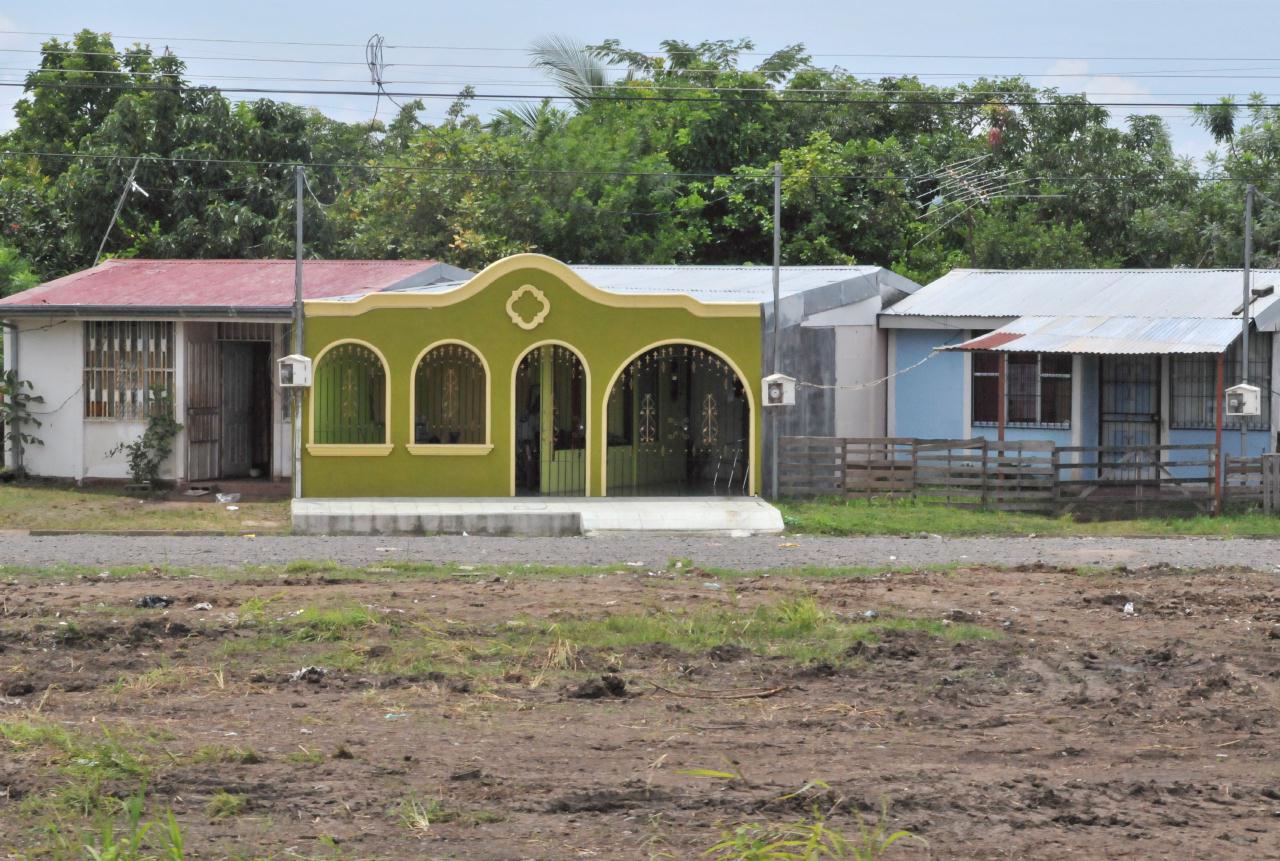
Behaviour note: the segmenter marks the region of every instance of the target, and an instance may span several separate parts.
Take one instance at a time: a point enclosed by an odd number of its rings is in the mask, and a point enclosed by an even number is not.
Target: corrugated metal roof
[[[1240,305],[1243,288],[1241,269],[1085,270],[982,270],[962,269],[953,271],[915,292],[884,313],[894,316],[914,315],[936,317],[997,317],[1088,315],[1115,317],[1143,317],[1155,313],[1180,318],[1232,318],[1232,312]],[[1280,270],[1254,270],[1253,287],[1280,286]],[[1251,313],[1258,314],[1280,298],[1280,290],[1275,294],[1254,301]]]
[[[685,295],[706,303],[734,303],[751,302],[767,304],[772,302],[772,269],[768,266],[675,265],[653,266],[571,265],[572,269],[591,285],[607,292],[625,295]],[[785,266],[780,268],[780,295],[785,298],[832,286],[849,286],[848,302],[877,295],[883,285],[907,295],[920,288],[918,284],[881,267],[852,265],[848,266]],[[408,288],[405,292],[430,293],[446,292],[463,286],[464,281]]]
[[[289,309],[294,295],[294,260],[164,260],[118,259],[43,284],[0,300],[0,314],[65,309],[91,311],[96,309],[171,308],[176,310],[225,309]],[[367,293],[444,278],[453,279],[467,275],[466,271],[430,260],[304,260],[303,281],[305,298],[312,299]]]
[[[1020,318],[993,331],[960,344],[942,348],[951,350],[1088,354],[1186,354],[1222,353],[1242,333],[1239,319],[1123,317],[1033,316]]]

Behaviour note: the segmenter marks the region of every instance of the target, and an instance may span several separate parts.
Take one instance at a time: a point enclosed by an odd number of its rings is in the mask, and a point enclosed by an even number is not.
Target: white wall
[[[869,385],[884,378],[887,373],[887,334],[873,325],[836,326],[836,341],[837,385],[844,387],[837,390],[835,406],[835,435],[847,437],[876,437],[886,435],[886,392],[884,383]]]
[[[42,440],[43,445],[24,446],[24,466],[30,474],[60,477],[78,477],[81,453],[81,428],[83,424],[83,325],[78,321],[27,320],[18,322],[19,333],[16,338],[11,334],[6,335],[5,364],[7,370],[17,364],[19,377],[32,383],[31,394],[42,397],[45,402],[31,405],[31,412],[43,423],[37,428],[28,427],[28,432]]]
[[[126,479],[130,477],[127,456],[124,451],[109,457],[107,453],[120,443],[130,443],[138,439],[146,429],[146,421],[95,419],[84,422],[83,447],[84,477],[92,478]],[[175,453],[170,455],[161,468],[161,477],[165,479],[175,479],[179,450],[175,442]]]

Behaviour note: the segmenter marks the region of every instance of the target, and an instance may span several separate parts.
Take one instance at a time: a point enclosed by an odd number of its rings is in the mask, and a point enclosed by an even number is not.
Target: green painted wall
[[[303,495],[310,497],[508,496],[511,492],[514,435],[512,393],[513,370],[526,349],[546,341],[560,341],[576,349],[585,361],[589,377],[589,494],[602,495],[601,455],[604,438],[604,406],[610,381],[633,356],[655,342],[671,340],[700,343],[720,352],[740,369],[756,403],[761,375],[761,337],[759,317],[700,317],[679,308],[614,308],[587,299],[550,272],[532,268],[509,271],[471,298],[446,307],[377,309],[353,317],[306,316],[306,355],[315,356],[328,344],[345,338],[366,341],[381,351],[389,363],[391,454],[384,456],[312,456],[305,448],[311,438],[309,402],[304,410]],[[491,441],[494,449],[487,454],[471,456],[411,455],[405,447],[411,440],[410,390],[414,360],[427,344],[444,338],[458,338],[474,345],[487,361],[491,372]],[[526,283],[543,291],[552,307],[545,321],[531,332],[514,325],[505,308],[513,291]],[[760,409],[752,416],[756,439],[753,463],[760,463]]]

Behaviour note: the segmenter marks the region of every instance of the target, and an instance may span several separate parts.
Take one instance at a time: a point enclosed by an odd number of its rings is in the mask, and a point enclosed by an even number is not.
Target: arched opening
[[[727,362],[707,349],[689,344],[669,344],[652,349],[637,357],[620,373],[608,396],[606,423],[606,490],[609,495],[743,495],[751,493],[750,404],[743,382]]]
[[[413,441],[414,445],[474,445],[488,442],[487,433],[488,391],[487,370],[480,356],[471,348],[463,344],[452,342],[432,347],[421,358],[415,370],[414,383],[414,420]]]
[[[312,441],[317,444],[387,444],[386,407],[387,382],[385,365],[377,353],[365,344],[344,341],[325,351],[317,361],[313,391],[313,414]]]
[[[587,432],[586,404],[587,375],[582,361],[573,350],[558,344],[536,346],[523,356],[516,369],[514,392],[515,487],[517,495],[586,496]]]

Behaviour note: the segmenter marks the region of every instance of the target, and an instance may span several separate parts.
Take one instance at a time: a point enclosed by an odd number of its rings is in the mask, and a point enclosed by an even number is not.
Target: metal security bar
[[[1211,430],[1216,427],[1216,355],[1175,355],[1170,357],[1170,394],[1171,406],[1170,427],[1174,429],[1198,429]],[[1259,416],[1247,417],[1247,429],[1252,430],[1270,429],[1270,419],[1272,335],[1268,333],[1253,333],[1250,338],[1248,380],[1261,388],[1263,408]],[[1228,386],[1241,380],[1240,345],[1238,340],[1227,351],[1224,378]],[[1224,416],[1224,429],[1238,430],[1242,418],[1238,416]]]
[[[519,363],[516,374],[515,452],[517,493],[526,495],[581,496],[586,494],[587,431],[586,426],[586,375],[582,363],[573,351],[558,345],[533,348]]]
[[[115,321],[85,322],[84,398],[86,419],[139,420],[148,418],[151,391],[158,388],[171,394],[173,383],[173,345],[174,323],[168,322]]]
[[[340,344],[324,354],[318,363],[313,390],[315,401],[313,440],[321,444],[378,444],[386,442],[386,374],[380,359],[371,349],[358,344]]]
[[[414,442],[418,444],[469,444],[485,442],[487,404],[485,369],[480,357],[473,350],[458,344],[447,344],[433,348],[422,359],[415,372],[415,399]]]
[[[749,407],[743,384],[731,367],[716,355],[694,345],[674,344],[653,349],[637,358],[623,371],[610,394],[607,413],[607,490],[610,495],[738,495],[750,493]]]

